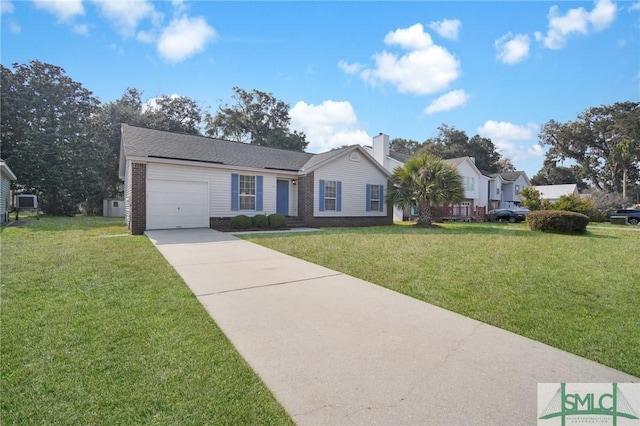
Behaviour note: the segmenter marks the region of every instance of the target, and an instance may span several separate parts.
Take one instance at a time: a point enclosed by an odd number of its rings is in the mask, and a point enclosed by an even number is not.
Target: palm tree
[[[391,180],[393,184],[389,188],[386,201],[403,208],[416,207],[418,211],[418,225],[429,226],[433,219],[433,208],[443,203],[456,203],[462,201],[464,194],[464,190],[462,186],[462,179],[456,167],[445,162],[441,159],[428,154],[422,154],[411,158],[402,166],[395,169]]]

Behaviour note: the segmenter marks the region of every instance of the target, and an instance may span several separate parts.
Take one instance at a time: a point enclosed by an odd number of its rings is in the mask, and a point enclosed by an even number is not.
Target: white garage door
[[[209,194],[207,182],[176,181],[149,179],[147,183],[147,221],[146,226],[148,230],[157,229],[192,228],[209,227]]]

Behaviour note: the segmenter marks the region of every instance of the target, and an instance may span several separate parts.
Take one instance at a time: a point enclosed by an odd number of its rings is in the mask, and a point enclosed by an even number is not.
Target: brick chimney
[[[373,156],[376,161],[384,167],[386,168],[387,158],[389,154],[389,136],[379,132],[379,135],[373,137]]]

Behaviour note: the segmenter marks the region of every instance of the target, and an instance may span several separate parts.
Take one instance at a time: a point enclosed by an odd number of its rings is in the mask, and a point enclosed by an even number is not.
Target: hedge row
[[[568,211],[554,210],[539,210],[527,213],[527,222],[531,230],[555,233],[586,233],[586,228],[590,221],[589,217],[583,214]]]
[[[286,227],[286,220],[284,216],[280,214],[271,214],[267,216],[263,214],[259,214],[252,217],[244,215],[237,215],[231,219],[231,229],[247,229],[254,228],[263,229],[261,228],[280,229]]]

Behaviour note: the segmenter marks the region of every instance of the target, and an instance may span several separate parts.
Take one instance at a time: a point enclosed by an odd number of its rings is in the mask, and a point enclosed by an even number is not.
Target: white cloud
[[[136,38],[139,42],[148,44],[152,43],[156,40],[156,36],[155,31],[151,30],[152,31],[147,31],[141,30],[137,33]]]
[[[349,101],[337,101],[327,100],[319,105],[308,104],[300,100],[289,112],[291,119],[291,128],[305,133],[309,142],[308,152],[325,152],[344,145],[352,145],[357,144],[366,145],[371,143],[371,138],[361,129],[352,106]]]
[[[59,22],[70,22],[75,16],[84,14],[84,8],[81,0],[31,0],[37,8],[49,12],[56,16]]]
[[[544,154],[537,143],[537,134],[540,128],[539,124],[533,123],[528,123],[525,125],[519,125],[503,121],[488,120],[482,126],[478,128],[478,134],[482,137],[490,138],[502,155],[510,158],[515,161],[529,159],[532,157],[540,157]]]
[[[600,31],[606,29],[612,23],[615,18],[617,11],[617,7],[609,0],[601,0],[596,3],[596,5],[589,15],[589,21],[593,26],[596,31]]]
[[[173,19],[167,27],[163,31],[158,41],[157,48],[161,57],[170,62],[179,62],[188,58],[193,55],[202,51],[207,43],[214,40],[217,36],[215,29],[207,24],[206,20],[202,17],[189,18],[185,14],[182,17]]]
[[[590,28],[596,31],[601,31],[605,29],[613,22],[618,8],[609,0],[597,0],[592,12],[588,12],[582,7],[571,9],[564,15],[560,14],[558,6],[552,6],[549,11],[548,18],[548,30],[546,35],[540,32],[535,32],[536,39],[546,47],[555,50],[560,49],[566,45],[567,39],[570,35],[576,34],[587,35]]]
[[[498,51],[497,58],[503,63],[511,65],[519,63],[527,57],[529,53],[530,41],[529,36],[524,34],[518,34],[514,36],[511,32],[509,32],[499,39],[495,41],[495,46]]]
[[[375,64],[371,67],[362,66],[358,63],[350,64],[341,60],[338,65],[346,73],[360,72],[360,76],[366,83],[376,86],[387,84],[394,86],[398,92],[419,95],[433,94],[447,89],[451,83],[460,76],[460,62],[448,51],[444,48],[434,44],[429,34],[425,32],[422,24],[416,24],[408,28],[402,28],[388,33],[384,40],[387,45],[397,45],[409,52],[402,54],[384,50],[373,55]]]
[[[13,13],[14,11],[14,6],[12,2],[2,0],[1,2],[0,0],[0,15],[2,15],[6,13]]]
[[[338,63],[338,67],[346,73],[349,74],[354,74],[358,72],[364,68],[364,65],[357,62],[352,63],[350,64],[345,61],[341,60]]]
[[[388,83],[395,86],[399,93],[410,93],[420,95],[431,94],[444,90],[460,76],[460,62],[444,48],[435,45],[425,49],[412,51],[402,56],[384,51],[374,55],[375,63],[375,68],[362,70],[361,76],[365,81],[374,85],[382,83]]]
[[[147,18],[151,19],[154,24],[159,24],[163,15],[156,11],[154,6],[150,1],[144,0],[124,0],[110,1],[100,0],[95,2],[101,12],[110,22],[122,36],[129,37],[133,36],[140,22]]]
[[[464,90],[454,90],[443,95],[439,97],[430,104],[424,111],[426,114],[430,114],[441,111],[448,111],[461,106],[465,105],[470,97]]]
[[[461,21],[454,19],[446,19],[441,21],[431,22],[428,27],[435,31],[442,37],[453,40],[457,40],[459,30],[461,26]]]
[[[90,35],[89,34],[89,29],[87,24],[74,24],[72,28],[74,33],[86,36]]]
[[[628,11],[633,11],[640,10],[640,1],[633,3],[630,7],[629,5]]]
[[[423,49],[427,48],[433,45],[433,43],[430,35],[424,31],[423,25],[418,23],[408,28],[400,29],[388,33],[385,37],[384,42],[388,45],[398,45],[408,50]]]
[[[5,24],[10,32],[13,33],[17,34],[21,32],[21,28],[20,25],[16,22],[12,20],[10,20]]]

